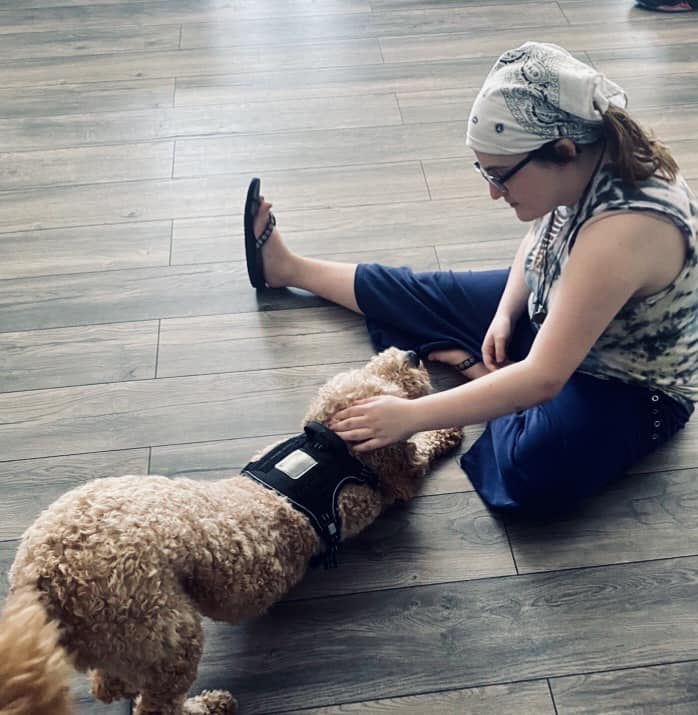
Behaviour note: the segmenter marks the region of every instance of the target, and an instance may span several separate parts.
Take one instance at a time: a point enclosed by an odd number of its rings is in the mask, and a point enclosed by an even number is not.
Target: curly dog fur
[[[72,669],[91,670],[92,693],[106,703],[122,697],[136,697],[135,715],[224,715],[237,711],[236,700],[226,691],[210,691],[187,699],[202,651],[201,615],[233,623],[262,614],[301,580],[312,556],[324,549],[309,521],[284,498],[242,475],[214,482],[137,476],[97,479],[58,498],[25,532],[10,573],[10,593],[0,624],[0,714],[6,715],[66,715],[73,711],[68,689]],[[380,491],[356,483],[344,486],[338,502],[343,538],[355,535],[375,520],[388,503],[413,497],[433,460],[461,443],[461,430],[453,429],[418,434],[412,439],[358,457],[378,474]],[[339,374],[322,387],[303,420],[327,424],[333,415],[360,398],[384,394],[415,398],[431,390],[426,370],[411,366],[404,352],[392,348],[373,358],[365,367]]]

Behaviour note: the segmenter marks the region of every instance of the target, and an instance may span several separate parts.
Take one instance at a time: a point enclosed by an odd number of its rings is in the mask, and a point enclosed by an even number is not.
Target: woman
[[[468,380],[464,385],[413,401],[384,397],[359,402],[339,414],[331,427],[359,452],[398,441],[420,430],[488,422],[487,429],[460,461],[482,499],[494,509],[555,514],[571,508],[670,438],[688,420],[698,393],[698,277],[696,243],[698,204],[665,147],[648,136],[625,112],[625,96],[621,88],[556,45],[529,42],[500,56],[481,89],[470,114],[466,141],[494,200],[503,198],[529,227],[509,271],[413,273],[408,269],[368,264],[353,265],[308,259],[292,253],[281,240],[268,204],[251,183],[246,212],[248,267],[253,285],[300,287],[364,315],[376,349],[394,345],[455,366]]]

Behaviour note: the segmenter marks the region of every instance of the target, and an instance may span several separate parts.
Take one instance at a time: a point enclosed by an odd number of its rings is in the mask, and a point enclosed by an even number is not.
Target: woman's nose
[[[489,189],[490,195],[493,200],[497,200],[503,196],[504,192],[499,189],[492,184],[489,184]]]

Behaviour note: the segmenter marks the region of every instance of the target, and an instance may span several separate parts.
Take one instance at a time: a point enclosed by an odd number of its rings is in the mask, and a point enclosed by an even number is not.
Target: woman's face
[[[556,206],[573,203],[576,199],[572,194],[570,164],[545,163],[533,160],[526,163],[504,182],[504,191],[488,182],[490,196],[495,200],[502,198],[512,207],[521,221],[527,222],[543,216],[553,210]],[[508,171],[527,158],[528,154],[504,155],[497,155],[474,152],[483,173],[498,179],[506,175]]]

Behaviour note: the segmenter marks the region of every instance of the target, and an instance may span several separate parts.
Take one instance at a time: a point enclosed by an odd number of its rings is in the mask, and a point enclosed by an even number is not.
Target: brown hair
[[[678,170],[678,165],[667,147],[655,137],[653,133],[645,129],[638,123],[623,109],[611,105],[603,116],[604,132],[609,153],[617,174],[625,184],[632,186],[655,175],[669,181],[675,180]]]
[[[628,114],[624,109],[611,105],[603,116],[602,142],[604,140],[616,173],[625,184],[632,187],[654,175],[669,181],[675,180],[678,170],[678,165],[667,147],[649,131],[645,129]],[[571,161],[573,157],[567,157],[558,153],[556,145],[559,140],[554,140],[533,151],[534,158],[544,162],[565,163]],[[577,145],[578,152],[582,151],[582,146]]]

